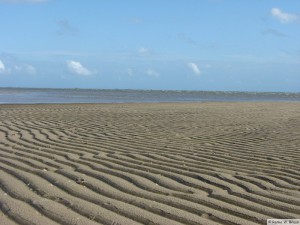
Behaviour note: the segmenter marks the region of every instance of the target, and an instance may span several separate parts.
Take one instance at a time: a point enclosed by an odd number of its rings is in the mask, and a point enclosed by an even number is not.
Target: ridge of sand
[[[198,224],[266,224],[267,218],[300,218],[300,103],[166,103],[144,104],[69,104],[37,105],[0,105],[0,225],[33,224],[102,224],[108,225],[139,224]]]

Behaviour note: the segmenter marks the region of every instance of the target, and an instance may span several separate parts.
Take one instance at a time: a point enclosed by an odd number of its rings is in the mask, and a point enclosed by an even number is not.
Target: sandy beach
[[[300,219],[300,103],[184,103],[86,104],[20,105],[0,105],[0,225],[67,224],[88,225],[93,224],[116,225],[154,224],[173,225],[181,224],[196,225],[226,224],[237,225],[266,224],[266,220],[270,218]]]

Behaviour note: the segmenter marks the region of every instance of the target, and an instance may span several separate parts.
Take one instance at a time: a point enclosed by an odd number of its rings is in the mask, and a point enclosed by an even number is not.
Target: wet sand
[[[94,224],[115,225],[156,224],[174,225],[181,224],[231,224],[266,224],[267,218],[300,218],[300,103],[167,103],[139,104],[79,104],[49,105],[0,105],[0,224],[80,224],[85,225]]]

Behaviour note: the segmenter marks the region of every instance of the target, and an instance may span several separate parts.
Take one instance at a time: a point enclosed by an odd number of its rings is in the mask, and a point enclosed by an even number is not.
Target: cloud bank
[[[83,66],[80,62],[71,60],[70,60],[66,62],[67,67],[69,71],[70,72],[74,74],[85,76],[88,76],[92,74],[92,72]]]
[[[274,18],[278,19],[281,23],[287,23],[294,22],[298,20],[299,20],[299,16],[298,15],[284,12],[281,9],[277,8],[272,8],[271,10],[271,14]]]
[[[198,66],[196,66],[198,65],[192,62],[191,62],[187,64],[187,66],[195,75],[199,76],[201,73],[201,72]]]

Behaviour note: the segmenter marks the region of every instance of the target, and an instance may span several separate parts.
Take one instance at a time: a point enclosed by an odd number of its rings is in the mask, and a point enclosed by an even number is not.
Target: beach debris
[[[96,216],[97,215],[90,215],[87,217],[91,220],[95,220]]]
[[[75,181],[78,185],[79,184],[83,185],[87,182],[83,179],[85,178],[76,178]]]

